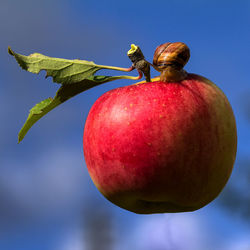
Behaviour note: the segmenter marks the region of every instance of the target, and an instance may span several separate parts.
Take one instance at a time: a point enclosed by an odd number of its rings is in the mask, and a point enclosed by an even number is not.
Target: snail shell
[[[184,66],[188,61],[190,57],[190,51],[186,44],[185,44],[181,42],[169,43],[170,42],[162,44],[161,45],[157,47],[154,54],[153,63],[153,67],[157,70],[161,72],[160,79],[161,81],[168,82],[177,82],[183,80],[187,77],[187,73],[183,68]]]
[[[185,44],[181,42],[169,43],[170,42],[162,44],[161,45],[157,47],[154,54],[153,63],[154,67],[159,71],[163,71],[166,67],[171,66],[175,67],[177,69],[182,69],[184,66],[188,61],[190,57],[190,51],[186,44]]]

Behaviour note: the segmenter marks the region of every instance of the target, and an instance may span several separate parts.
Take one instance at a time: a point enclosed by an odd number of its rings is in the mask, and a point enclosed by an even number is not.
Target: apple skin
[[[179,82],[161,82],[156,79],[147,83],[140,83],[111,90],[101,96],[93,105],[86,120],[83,139],[84,154],[87,167],[92,180],[100,192],[110,201],[120,207],[139,214],[146,214],[172,212],[184,212],[197,210],[214,200],[222,190],[229,178],[235,161],[237,145],[237,136],[235,118],[231,107],[226,97],[218,87],[206,78],[193,74],[188,74],[187,78]]]

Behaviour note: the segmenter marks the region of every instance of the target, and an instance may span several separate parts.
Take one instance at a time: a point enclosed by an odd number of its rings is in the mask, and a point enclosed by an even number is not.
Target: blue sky
[[[130,1],[95,1],[46,0],[42,1],[30,0],[0,0],[0,113],[1,117],[0,132],[0,221],[0,249],[11,250],[23,249],[64,250],[74,250],[87,249],[87,238],[89,226],[86,221],[86,213],[91,217],[106,216],[110,219],[113,230],[115,250],[138,249],[138,250],[185,249],[245,250],[250,248],[249,206],[250,202],[250,180],[249,176],[250,158],[250,101],[249,66],[250,44],[250,2],[246,0],[238,1]],[[152,61],[154,50],[160,43],[182,41],[190,47],[191,57],[185,68],[188,72],[200,74],[215,82],[226,94],[233,108],[236,117],[238,132],[238,150],[235,168],[228,184],[219,198],[201,210],[191,213],[140,216],[121,209],[108,202],[95,188],[88,175],[82,151],[82,138],[84,123],[90,108],[99,96],[110,89],[131,84],[124,80],[108,83],[85,92],[57,108],[43,118],[30,130],[22,143],[17,145],[17,135],[25,120],[29,109],[37,103],[50,96],[54,96],[58,86],[49,79],[44,79],[45,74],[35,75],[22,71],[7,53],[8,44],[17,52],[25,54],[37,52],[52,56],[72,59],[76,58],[92,60],[99,64],[129,67],[130,63],[126,55],[131,43],[139,44],[148,61]]]

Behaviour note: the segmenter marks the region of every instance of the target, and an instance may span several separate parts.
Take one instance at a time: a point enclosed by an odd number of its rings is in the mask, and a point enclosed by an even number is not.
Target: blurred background
[[[122,1],[108,0],[104,1],[76,0],[0,0],[0,150],[0,249],[9,250],[143,250],[250,250],[250,80],[249,71],[250,41],[250,0],[233,1],[229,0],[149,1]],[[17,135],[27,117],[29,109],[42,100],[54,95],[59,86],[50,79],[44,80],[45,72],[35,75],[21,70],[14,60],[6,51],[9,44],[14,51],[27,55],[36,51],[51,56],[72,59],[76,58],[92,60],[99,64],[129,67],[130,63],[126,53],[132,42],[140,46],[147,60],[152,61],[154,50],[160,43],[180,41],[185,42],[191,49],[191,58],[185,69],[189,72],[200,74],[215,82],[226,94],[233,108],[237,120],[238,138],[238,153],[233,173],[226,187],[218,198],[207,206],[195,212],[174,214],[139,215],[126,211],[111,204],[97,191],[88,174],[83,156],[82,137],[85,120],[90,108],[98,97],[108,90],[129,84],[124,80],[108,83],[81,94],[60,106],[41,119],[28,133],[21,143],[17,145]]]

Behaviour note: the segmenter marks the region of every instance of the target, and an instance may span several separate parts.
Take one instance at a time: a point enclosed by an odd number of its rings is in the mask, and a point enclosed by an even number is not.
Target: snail
[[[153,59],[153,65],[152,65],[156,70],[161,72],[160,79],[161,81],[166,82],[174,82],[182,80],[186,78],[187,74],[187,73],[183,68],[188,61],[190,57],[190,51],[187,45],[181,42],[178,42],[172,43],[169,42],[167,43],[162,44],[156,48]]]

